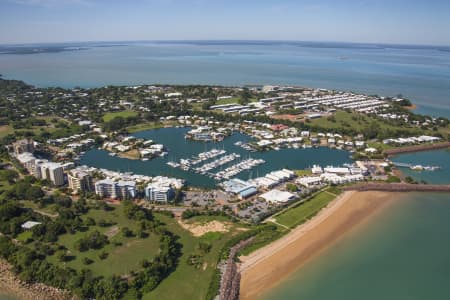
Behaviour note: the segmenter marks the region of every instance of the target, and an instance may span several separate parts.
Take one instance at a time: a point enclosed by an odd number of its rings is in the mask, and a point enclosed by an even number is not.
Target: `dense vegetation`
[[[55,263],[55,259],[62,262],[69,262],[82,253],[101,249],[110,243],[110,238],[96,229],[89,229],[103,223],[107,226],[113,223],[87,217],[96,211],[105,209],[104,205],[99,206],[94,202],[82,199],[74,203],[69,198],[44,200],[42,195],[29,197],[30,190],[41,189],[23,179],[9,185],[9,189],[0,195],[0,232],[4,233],[0,238],[0,256],[10,262],[21,279],[28,282],[41,282],[56,287],[70,290],[82,298],[111,299],[117,299],[122,297],[126,294],[138,298],[157,287],[162,280],[175,270],[181,254],[181,244],[177,241],[178,237],[168,230],[163,223],[153,217],[151,212],[125,200],[122,209],[124,218],[129,220],[130,224],[135,224],[137,238],[146,239],[150,233],[159,236],[159,252],[152,258],[141,262],[140,267],[128,274],[128,280],[124,280],[121,273],[108,276],[103,276],[86,267],[74,268]],[[57,217],[53,218],[34,211],[21,205],[19,200],[31,200],[36,203],[45,203],[43,208],[51,203],[57,211]],[[42,223],[29,230],[22,229],[21,224],[31,220]],[[72,245],[63,242],[65,235],[80,236]],[[99,251],[99,260],[105,259],[109,254],[104,251]],[[82,260],[85,266],[93,263],[92,259],[86,257]],[[24,186],[24,192],[16,193]],[[9,198],[12,194],[16,198]],[[17,176],[6,176],[9,178]],[[69,239],[73,243],[74,239]],[[72,250],[68,251],[69,246]]]

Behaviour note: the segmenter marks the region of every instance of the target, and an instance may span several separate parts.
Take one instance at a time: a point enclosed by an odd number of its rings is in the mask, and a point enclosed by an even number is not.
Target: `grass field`
[[[79,270],[87,268],[91,269],[95,275],[109,276],[114,275],[122,275],[127,274],[131,271],[141,269],[140,264],[143,259],[151,260],[159,251],[159,236],[151,233],[148,237],[144,238],[134,237],[124,237],[121,232],[121,228],[127,227],[133,231],[137,229],[137,223],[125,217],[122,206],[117,206],[114,211],[91,210],[81,218],[85,219],[90,217],[97,221],[102,219],[108,222],[116,222],[117,224],[108,227],[90,226],[88,231],[84,232],[77,232],[73,234],[68,233],[60,236],[57,243],[66,247],[71,260],[65,263],[66,266]],[[96,229],[109,237],[110,243],[101,249],[90,250],[83,252],[79,252],[74,246],[75,242],[79,239],[85,236]],[[50,262],[61,264],[55,255],[48,257]],[[104,251],[108,253],[108,258],[101,260],[98,255]],[[84,257],[93,260],[93,263],[87,266],[83,262]],[[116,247],[115,242],[122,243]]]
[[[0,126],[0,137],[3,137],[9,134],[11,134],[15,131],[14,130],[11,126],[7,125],[4,125]]]
[[[127,131],[131,133],[148,130],[162,128],[166,125],[173,125],[171,124],[167,124],[151,122],[152,123],[142,123],[135,125],[127,127]],[[172,123],[175,124],[175,123],[176,122]]]
[[[352,128],[359,131],[375,123],[378,129],[386,129],[395,128],[395,126],[390,125],[377,119],[361,114],[350,113],[345,111],[337,111],[334,115],[334,122],[326,117],[311,120],[310,123],[312,125],[316,125],[325,128],[331,129],[348,128]],[[421,130],[417,128],[401,128],[412,132],[410,134],[415,134],[421,132]]]
[[[231,97],[233,98],[217,100],[216,103],[216,105],[230,104],[233,103],[239,104],[240,98],[241,97]],[[250,97],[249,102],[255,102],[258,100],[255,98],[251,98]]]
[[[286,211],[275,217],[276,222],[285,226],[292,228],[303,223],[315,215],[331,201],[336,197],[330,193],[324,192],[320,192],[308,201],[298,205],[298,206],[291,208]]]
[[[167,226],[169,230],[180,236],[179,242],[183,243],[182,254],[179,264],[176,270],[171,274],[154,290],[148,294],[144,295],[143,299],[153,299],[166,300],[173,299],[204,299],[206,295],[209,285],[215,270],[217,260],[220,252],[226,241],[230,239],[236,232],[236,228],[240,225],[233,225],[233,227],[228,233],[208,233],[200,237],[195,237],[189,232],[179,226],[176,220],[163,215],[157,215]],[[191,254],[196,252],[196,248],[199,242],[209,241],[212,245],[211,251],[204,256],[204,262],[203,267],[198,269],[193,266],[187,264],[187,257]],[[202,222],[206,221],[205,217],[201,216],[192,218]],[[212,217],[217,221],[221,217]]]
[[[137,112],[129,110],[124,110],[126,111],[110,112],[109,112],[103,115],[103,121],[108,122],[115,118],[115,117],[119,117],[119,116],[124,118],[137,116],[138,114]]]
[[[306,169],[302,170],[295,170],[296,177],[297,176],[299,177],[308,176],[312,174],[312,171],[309,169]]]
[[[35,118],[40,119],[47,121],[47,125],[45,126],[33,126],[29,128],[14,129],[11,125],[4,125],[0,126],[0,138],[2,138],[9,134],[13,134],[15,132],[27,131],[31,131],[37,134],[44,130],[51,133],[57,130],[58,130],[51,121],[52,119],[56,119],[59,121],[66,122],[67,124],[67,120],[54,116],[40,116]]]
[[[241,98],[238,97],[231,97],[233,98],[225,99],[221,99],[216,101],[216,105],[221,105],[234,103],[238,104],[239,103],[239,99]]]

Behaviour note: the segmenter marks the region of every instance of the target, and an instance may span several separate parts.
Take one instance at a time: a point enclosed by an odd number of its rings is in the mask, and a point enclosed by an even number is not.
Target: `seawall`
[[[353,185],[342,188],[345,190],[366,191],[379,191],[400,192],[450,192],[450,185],[444,185],[422,184],[418,184],[396,183],[361,183]]]
[[[423,151],[436,150],[440,149],[449,148],[450,146],[450,142],[444,142],[440,143],[428,144],[421,145],[417,145],[402,147],[392,149],[388,149],[383,152],[389,156],[390,156],[403,153],[407,153]]]

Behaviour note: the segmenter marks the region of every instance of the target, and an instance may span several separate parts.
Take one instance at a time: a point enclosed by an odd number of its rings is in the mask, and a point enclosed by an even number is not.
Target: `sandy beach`
[[[240,257],[242,262],[240,268],[242,274],[240,295],[242,299],[255,299],[269,289],[276,285],[307,262],[336,241],[352,228],[365,222],[370,218],[374,216],[395,199],[399,197],[400,193],[376,192],[363,192],[347,191],[335,199],[314,218],[306,223],[299,226],[280,239],[254,252],[248,256]]]

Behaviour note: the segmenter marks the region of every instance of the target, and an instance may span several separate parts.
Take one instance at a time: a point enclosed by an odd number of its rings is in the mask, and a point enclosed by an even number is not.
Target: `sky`
[[[286,40],[408,44],[433,45],[450,45],[450,0],[243,0],[38,0],[0,0],[0,44],[39,43],[92,41],[166,40]]]

